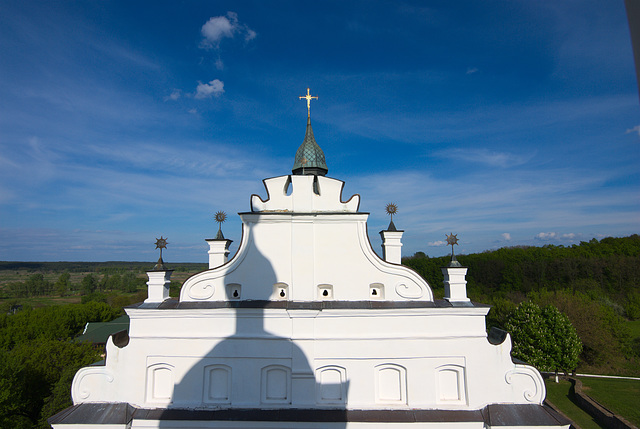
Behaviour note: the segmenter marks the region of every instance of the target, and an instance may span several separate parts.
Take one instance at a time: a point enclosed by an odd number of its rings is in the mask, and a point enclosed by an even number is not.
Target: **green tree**
[[[47,293],[51,290],[52,286],[51,282],[47,281],[42,273],[37,273],[32,275],[26,280],[25,285],[27,292],[28,296],[36,296],[43,295]]]
[[[63,272],[58,278],[58,279],[54,285],[54,288],[57,294],[62,297],[70,290],[70,276],[69,272]]]
[[[108,277],[107,285],[107,289],[112,290],[121,290],[122,278],[120,274],[116,273]]]
[[[89,274],[84,277],[83,278],[81,284],[81,289],[83,294],[90,294],[96,291],[96,289],[98,285],[98,283],[96,279],[93,275],[94,274]]]
[[[99,359],[98,352],[89,344],[82,344],[70,341],[74,337],[81,332],[86,323],[92,321],[106,322],[118,316],[118,311],[105,304],[92,302],[84,305],[73,304],[64,306],[55,306],[31,309],[27,308],[14,314],[0,313],[0,428],[48,428],[46,418],[70,405],[70,387],[73,376],[78,369]]]
[[[512,355],[544,371],[556,371],[561,370],[568,372],[576,368],[582,348],[582,343],[568,317],[560,312],[557,308],[551,305],[541,308],[533,302],[525,301],[518,306],[510,316],[506,324],[507,330],[511,333],[513,340]]]

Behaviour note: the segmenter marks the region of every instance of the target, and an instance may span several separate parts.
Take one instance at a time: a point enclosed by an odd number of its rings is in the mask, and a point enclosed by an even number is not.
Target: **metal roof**
[[[292,170],[293,174],[299,175],[306,174],[310,175],[312,174],[325,176],[328,171],[328,168],[326,164],[324,152],[322,150],[315,140],[310,120],[310,116],[308,118],[305,137],[303,142],[299,147],[296,153],[293,169]]]

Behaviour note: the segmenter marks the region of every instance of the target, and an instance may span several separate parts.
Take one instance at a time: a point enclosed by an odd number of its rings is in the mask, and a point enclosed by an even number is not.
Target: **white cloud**
[[[165,97],[164,99],[165,101],[170,100],[174,100],[172,101],[178,100],[181,96],[181,90],[179,89],[174,89],[170,95]]]
[[[467,75],[473,74],[479,71],[479,69],[475,67],[471,67],[473,68],[468,68],[466,72]]]
[[[224,93],[224,83],[218,79],[214,79],[207,84],[200,81],[196,89],[196,93],[194,97],[197,99],[211,98],[213,96],[218,96]]]
[[[546,241],[554,239],[558,236],[557,235],[555,232],[549,232],[547,233],[543,232],[539,232],[535,237],[536,239]]]
[[[221,41],[225,38],[232,38],[237,34],[242,36],[246,42],[254,39],[258,34],[246,25],[239,22],[237,13],[229,11],[225,16],[212,17],[201,27],[201,32],[204,38],[201,43],[201,47],[206,48],[218,48]]]
[[[637,133],[640,137],[640,125],[638,125],[630,129],[627,129],[626,132],[627,134],[632,133]]]
[[[561,238],[566,239],[572,240],[576,238],[578,236],[574,233],[565,233],[567,234],[562,234]]]
[[[509,241],[511,240],[511,234],[509,233],[502,233],[501,236],[502,236],[504,240]]]
[[[432,246],[434,247],[439,246],[443,246],[447,245],[447,242],[442,240],[437,240],[439,241],[429,242],[427,244],[428,246]]]

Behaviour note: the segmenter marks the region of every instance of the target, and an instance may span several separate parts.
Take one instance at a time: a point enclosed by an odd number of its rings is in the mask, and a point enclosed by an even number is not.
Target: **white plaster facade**
[[[470,302],[466,295],[465,268],[445,268],[446,300],[434,300],[430,285],[415,272],[399,264],[400,237],[391,233],[390,262],[380,259],[372,249],[367,234],[367,214],[358,211],[359,195],[342,200],[343,182],[320,175],[287,175],[264,180],[268,197],[251,196],[251,211],[240,214],[243,227],[241,244],[235,256],[226,263],[225,243],[210,243],[211,268],[188,279],[182,287],[179,302],[168,298],[169,271],[149,272],[149,297],[144,303],[125,309],[131,320],[128,343],[117,346],[110,337],[105,365],[83,368],[76,374],[72,387],[73,407],[51,418],[53,428],[308,428],[437,427],[457,428],[526,427],[569,427],[541,404],[546,396],[543,380],[536,368],[512,362],[509,335],[499,345],[488,342],[485,320],[489,307]]]

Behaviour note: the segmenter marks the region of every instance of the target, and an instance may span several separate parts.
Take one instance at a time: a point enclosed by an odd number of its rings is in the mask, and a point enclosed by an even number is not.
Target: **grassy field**
[[[630,331],[632,338],[640,338],[640,318],[639,320],[629,321],[625,322]]]
[[[622,416],[636,426],[640,426],[640,380],[606,379],[586,377],[579,377],[583,384],[583,392],[611,411]],[[597,429],[601,427],[591,416],[580,408],[570,399],[569,394],[571,383],[567,380],[562,380],[557,384],[552,377],[544,381],[547,389],[547,400],[552,403],[579,426],[583,429]]]
[[[640,381],[636,380],[612,379],[590,378],[584,377],[579,379],[583,382],[583,392],[611,411],[622,416],[636,426],[640,426]]]
[[[599,429],[602,427],[596,423],[590,415],[573,403],[569,397],[569,392],[572,384],[567,380],[561,380],[556,384],[553,378],[550,378],[545,381],[547,392],[547,400],[552,403],[568,417],[583,429]]]

